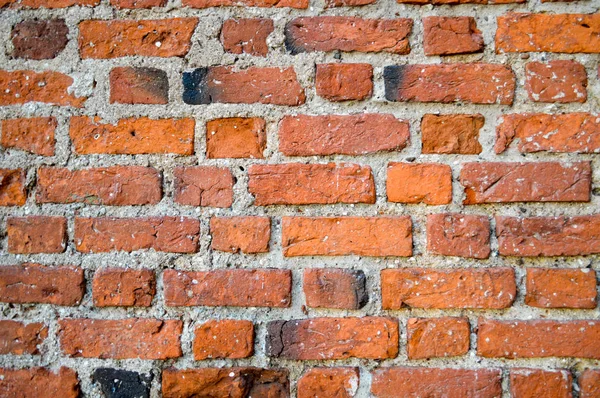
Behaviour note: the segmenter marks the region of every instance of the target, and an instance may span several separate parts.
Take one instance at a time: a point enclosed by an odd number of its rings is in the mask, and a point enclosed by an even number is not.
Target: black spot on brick
[[[152,375],[142,375],[136,372],[117,369],[105,368],[99,368],[94,371],[93,377],[94,381],[99,383],[106,398],[149,398]]]
[[[305,48],[297,43],[294,37],[294,33],[293,31],[298,29],[299,27],[295,25],[295,21],[291,21],[286,24],[284,31],[285,41],[284,39],[285,46],[287,51],[294,55],[305,52]]]
[[[406,66],[404,65],[393,65],[384,67],[384,74],[385,96],[386,100],[391,101],[397,101],[398,95],[398,88],[401,84],[404,73]]]
[[[210,104],[212,100],[207,82],[207,76],[210,68],[198,68],[191,72],[184,72],[182,80],[184,89],[183,96],[183,101],[187,104],[193,105]]]
[[[365,306],[368,302],[369,296],[368,298],[368,293],[366,289],[366,277],[363,271],[359,270],[353,272],[355,278],[355,282],[354,289],[355,287],[356,305],[355,309],[359,309]]]

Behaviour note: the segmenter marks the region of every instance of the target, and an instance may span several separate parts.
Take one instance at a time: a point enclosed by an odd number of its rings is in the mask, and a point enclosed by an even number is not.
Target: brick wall
[[[0,397],[410,397],[600,397],[600,325],[597,296],[600,244],[600,132],[599,101],[600,6],[598,1],[494,0],[0,0]]]

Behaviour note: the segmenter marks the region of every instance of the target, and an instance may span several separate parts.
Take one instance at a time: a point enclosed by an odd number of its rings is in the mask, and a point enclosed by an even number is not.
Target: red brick
[[[70,170],[66,168],[52,168],[44,167],[37,170],[37,183],[36,202],[41,203],[73,203],[80,202],[88,204],[105,205],[134,205],[155,204],[159,202],[162,196],[161,177],[158,171],[152,168],[137,166],[112,166],[114,167],[95,168],[80,170]]]
[[[191,38],[198,22],[198,18],[175,18],[171,19],[149,20],[91,20],[79,22],[79,50],[82,58],[107,59],[129,56],[168,57],[181,57],[187,54],[191,46]]]
[[[85,282],[83,269],[73,266],[47,266],[30,263],[25,263],[21,265],[6,265],[0,267],[0,301],[3,302],[19,304],[32,303],[49,304],[65,306],[76,306],[81,302],[85,291]]]
[[[399,336],[397,319],[382,317],[347,317],[345,318],[315,318],[299,320],[279,321],[272,321],[267,324],[267,354],[271,357],[296,360],[320,360],[353,358],[380,359],[395,358],[398,353],[398,342]]]
[[[264,119],[256,117],[250,118],[241,118],[235,117],[212,120],[206,123],[206,145],[207,157],[212,159],[217,158],[264,158],[263,152],[266,148],[267,139],[266,134],[266,124]]]
[[[347,163],[311,164],[290,163],[286,164],[262,165],[253,165],[249,167],[248,172],[249,177],[248,190],[255,197],[254,206],[278,205],[334,204],[339,203],[375,203],[375,182],[370,167]]]
[[[303,289],[308,307],[319,308],[359,309],[366,305],[368,301],[368,295],[366,287],[366,278],[364,272],[359,270],[352,270],[336,268],[331,269],[321,268],[304,269],[303,280]]]
[[[304,9],[308,8],[309,0],[182,0],[182,5],[197,8],[203,8],[227,6],[235,6],[258,7],[268,8],[275,7],[287,7],[291,8]]]
[[[33,19],[17,23],[13,28],[11,32],[11,38],[13,46],[12,56],[16,58],[39,60],[55,58],[59,53],[63,51],[68,42],[68,34],[69,30],[64,19],[37,20]]]
[[[564,163],[554,162],[537,162],[519,163],[487,162],[485,163],[467,163],[463,165],[460,176],[460,181],[463,186],[466,197],[464,204],[500,203],[519,202],[560,202],[589,201],[591,193],[591,164],[587,162]]]
[[[197,218],[171,217],[129,218],[116,218],[112,217],[98,218],[87,218],[75,217],[75,234],[74,238],[77,251],[84,253],[99,253],[115,251],[122,251],[131,252],[146,249],[153,249],[160,252],[183,253],[192,253],[197,252],[200,224]]]
[[[496,136],[495,153],[503,153],[515,139],[519,140],[518,150],[523,153],[529,153],[542,151],[553,152],[600,153],[600,118],[588,113],[569,113],[565,114],[509,114],[503,116],[503,120],[496,129]]]
[[[581,398],[596,398],[600,397],[600,369],[586,369],[579,378],[580,395],[578,396]]]
[[[363,100],[371,97],[373,89],[373,67],[369,64],[332,63],[333,64],[317,64],[316,69],[315,86],[317,95],[331,101]]]
[[[490,246],[490,224],[487,216],[467,215],[455,213],[445,213],[441,214],[433,214],[427,216],[427,249],[430,253],[448,256],[456,256],[470,258],[485,259],[489,257],[491,251]]]
[[[232,359],[249,357],[253,355],[254,335],[254,327],[252,321],[242,320],[230,320],[211,320],[200,325],[195,328],[193,345],[194,359],[199,360],[218,358],[228,358]]]
[[[48,8],[52,9],[57,8],[64,8],[74,6],[79,6],[90,7],[97,6],[100,2],[100,0],[0,0],[0,8],[8,5],[12,8]]]
[[[423,18],[423,28],[424,32],[423,43],[423,48],[426,55],[449,55],[471,53],[479,52],[483,51],[484,45],[483,37],[480,30],[478,30],[476,22],[473,17],[442,17],[432,16]]]
[[[385,96],[388,101],[448,103],[459,102],[479,104],[495,104],[512,105],[516,84],[514,74],[509,67],[498,64],[473,63],[467,64],[460,64],[442,64],[400,65],[386,66],[384,70]]]
[[[162,393],[164,398],[201,397],[269,397],[290,398],[289,388],[288,371],[283,369],[263,369],[251,367],[241,368],[228,368],[220,367],[216,368],[186,369],[182,370],[173,368],[165,369],[162,373]]]
[[[216,103],[234,103],[251,104],[255,103],[294,106],[304,104],[306,97],[303,88],[298,81],[294,67],[283,68],[279,67],[252,67],[242,70],[229,66],[217,66],[205,68],[198,68],[191,72],[183,72],[183,101],[188,104],[197,105]]]
[[[0,206],[21,206],[25,205],[27,198],[27,191],[25,183],[26,177],[25,170],[21,169],[0,169]]]
[[[88,97],[77,97],[69,93],[69,89],[73,84],[73,79],[69,76],[55,71],[37,72],[29,70],[24,70],[10,71],[0,70],[0,106],[15,105],[19,105],[31,102],[39,102],[62,106],[82,107]]]
[[[193,272],[189,271],[165,270],[163,275],[165,303],[168,306],[224,306],[247,307],[289,307],[291,300],[291,286],[292,278],[290,270],[274,269],[220,269],[218,270]]]
[[[377,369],[373,373],[371,392],[376,398],[410,397],[463,397],[494,398],[502,396],[502,376],[500,370],[490,369],[481,369],[475,370],[465,369],[402,367],[390,367]]]
[[[285,40],[286,48],[293,54],[305,52],[321,51],[328,52],[332,51],[385,52],[397,54],[406,54],[410,53],[409,36],[412,29],[413,21],[407,18],[385,19],[364,19],[356,17],[338,16],[319,16],[315,17],[302,17],[296,18],[287,23],[285,27]]]
[[[27,324],[20,322],[8,320],[0,320],[0,355],[10,354],[17,355],[30,354],[34,355],[39,353],[38,347],[46,338],[48,334],[48,328],[41,323],[29,323]]]
[[[129,269],[105,267],[98,270],[94,273],[93,282],[93,299],[94,305],[98,307],[117,306],[122,306],[127,307],[134,306],[147,307],[151,306],[153,298],[156,292],[156,284],[155,275],[153,271],[149,269]]]
[[[54,133],[58,123],[54,117],[38,117],[36,118],[22,118],[6,120],[2,120],[2,135],[0,144],[6,148],[14,148],[43,156],[53,156],[55,143]]]
[[[504,321],[484,319],[480,319],[478,323],[478,345],[477,352],[479,356],[490,358],[506,358],[510,359],[523,358],[569,357],[600,359],[600,322],[593,320],[581,320],[559,321],[552,320],[510,321]]]
[[[109,76],[110,92],[110,103],[135,104],[167,104],[169,97],[169,87],[168,78],[166,72],[162,70],[154,68],[138,67],[117,67],[112,69]]]
[[[545,308],[587,308],[591,309],[595,308],[597,303],[596,278],[595,271],[588,269],[559,269],[537,268],[527,268],[525,303],[530,306]]]
[[[497,18],[496,45],[496,52],[548,52],[571,53],[600,53],[600,38],[597,34],[600,30],[600,14],[543,14],[521,13],[507,13]]]
[[[167,0],[110,0],[110,4],[114,6],[115,8],[120,9],[142,9],[156,7],[162,7],[167,4]]]
[[[430,205],[439,205],[452,203],[452,171],[450,166],[444,164],[428,163],[403,163],[389,162],[387,170],[386,188],[387,194],[387,198],[389,202],[409,203],[410,204],[423,203]]]
[[[67,220],[63,217],[37,216],[29,216],[27,217],[9,217],[7,221],[8,249],[8,253],[24,254],[47,253],[61,253],[65,251],[67,242]]]
[[[236,217],[212,217],[210,221],[210,230],[212,239],[211,244],[211,249],[234,253],[240,252],[247,253],[263,253],[269,251],[269,244],[271,232],[271,225],[270,218],[266,217],[246,216],[247,217],[240,216]]]
[[[460,356],[464,355],[468,352],[470,343],[470,326],[467,318],[457,318],[445,317],[443,318],[409,318],[407,322],[407,351],[409,359],[423,359],[439,357],[445,357]]]
[[[587,98],[587,76],[584,66],[577,62],[566,60],[558,60],[547,63],[535,62],[528,63],[525,68],[525,88],[528,93],[529,99],[536,102],[564,103],[577,102],[586,102]]]
[[[279,149],[285,156],[305,156],[343,154],[350,155],[368,154],[384,151],[399,151],[407,146],[410,136],[408,122],[397,119],[391,114],[361,114],[352,115],[324,115],[314,116],[306,115],[284,116],[279,127]]]
[[[381,271],[381,283],[382,305],[383,309],[400,309],[406,306],[414,308],[434,308],[439,309],[462,308],[500,309],[510,307],[516,296],[515,272],[512,268],[487,268],[453,269],[446,270],[417,268],[385,269]]]
[[[385,256],[412,256],[412,223],[409,216],[398,216],[396,217],[282,217],[282,245],[285,257],[302,256],[334,256],[351,255],[380,257]]]
[[[77,319],[60,319],[58,335],[62,352],[71,357],[97,358],[104,359],[136,359],[163,360],[171,358],[177,358],[182,355],[180,340],[183,327],[183,322],[179,320],[169,320],[134,318],[118,320],[109,320],[81,318]]]
[[[193,206],[204,206],[224,208],[230,207],[233,202],[233,176],[228,168],[224,168],[209,166],[200,166],[198,167],[179,167],[175,168],[173,173],[175,178],[174,189],[174,201],[179,204]]]
[[[0,396],[7,397],[22,397],[51,398],[55,397],[66,398],[76,398],[80,396],[78,380],[76,372],[68,368],[62,367],[57,372],[53,372],[49,369],[38,367],[33,368],[15,369],[0,368]]]
[[[360,377],[358,368],[345,367],[343,368],[313,368],[305,372],[298,381],[297,386],[297,398],[331,397],[342,398],[349,398],[356,397]]]
[[[422,154],[480,154],[483,148],[479,142],[479,131],[483,127],[485,119],[481,114],[467,115],[443,115],[425,114],[421,121]]]
[[[272,19],[257,18],[255,19],[228,19],[224,21],[220,36],[220,40],[226,52],[237,54],[245,53],[257,56],[266,56],[268,52],[267,38],[274,30],[274,24]]]
[[[511,397],[518,398],[535,398],[539,397],[556,398],[572,398],[571,387],[572,377],[569,371],[565,370],[519,369],[510,369],[510,389]]]
[[[573,256],[600,253],[600,216],[582,216],[568,217],[564,216],[554,217],[541,217],[521,218],[496,216],[496,236],[498,237],[499,253],[506,256]]]
[[[154,120],[145,117],[122,119],[115,124],[100,123],[100,117],[93,118],[85,116],[75,116],[71,118],[69,132],[76,154],[88,154],[159,154],[172,153],[182,155],[192,155],[194,146],[194,129],[195,123],[194,119],[164,119]]]

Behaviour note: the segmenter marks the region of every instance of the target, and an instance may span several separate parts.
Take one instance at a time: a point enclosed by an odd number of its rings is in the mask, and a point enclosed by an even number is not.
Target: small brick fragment
[[[22,355],[27,354],[34,355],[39,354],[39,345],[41,345],[48,335],[48,329],[43,323],[30,323],[26,324],[21,322],[9,320],[0,320],[0,355],[10,354],[15,355]]]
[[[426,55],[449,55],[471,53],[479,52],[483,51],[484,45],[483,37],[481,32],[477,27],[476,20],[472,17],[438,17],[432,16],[423,18],[423,28],[424,32],[423,45],[424,51]]]
[[[67,242],[67,220],[63,217],[41,216],[29,216],[27,217],[9,217],[7,221],[8,249],[8,253],[24,254],[47,253],[61,253],[65,251]]]
[[[467,215],[453,213],[446,213],[442,214],[433,214],[427,216],[427,250],[434,254],[449,256],[456,256],[470,258],[484,259],[488,258],[491,252],[490,243],[490,223],[487,216]]]
[[[175,184],[174,185],[174,201],[179,204],[193,206],[206,206],[224,208],[230,207],[233,202],[233,187],[234,181],[232,173],[228,168],[224,168],[209,166],[201,166],[197,167],[178,167],[174,169]]]
[[[553,370],[531,369],[518,368],[510,370],[510,389],[511,397],[518,398],[534,398],[538,397],[557,398],[572,398],[572,377],[570,372],[566,370]]]
[[[266,56],[268,52],[267,38],[274,30],[274,24],[272,19],[258,18],[256,19],[228,19],[224,21],[221,32],[220,37],[221,42],[226,52],[237,54],[245,53],[257,56]]]
[[[587,269],[560,269],[538,268],[527,268],[525,303],[530,306],[545,308],[585,308],[592,309],[596,307],[597,302],[596,279],[596,275],[594,270]]]
[[[59,53],[63,51],[69,41],[67,37],[69,30],[63,19],[52,19],[50,20],[27,20],[16,24],[13,28],[11,34],[11,38],[13,45],[13,57],[27,59],[36,60],[51,59],[56,57]]]
[[[76,372],[66,367],[61,367],[57,372],[53,372],[47,368],[37,367],[32,368],[16,369],[0,368],[0,396],[7,397],[25,397],[48,398],[56,397],[65,398],[76,398],[80,396],[79,384]]]
[[[358,368],[345,367],[333,368],[313,368],[304,373],[298,381],[297,386],[297,398],[331,397],[342,398],[352,398],[356,396],[358,390],[360,377]]]
[[[154,271],[147,269],[134,270],[136,269],[111,268],[107,267],[98,270],[94,273],[93,282],[93,299],[94,305],[98,307],[117,306],[129,307],[134,306],[147,307],[151,306],[153,298],[156,292],[156,283]]]
[[[161,69],[141,67],[117,67],[112,69],[109,76],[110,90],[110,103],[135,104],[167,104],[169,100],[169,85],[167,73]]]
[[[93,374],[93,380],[100,384],[102,391],[106,398],[123,398],[127,397],[146,398],[150,398],[150,392],[152,377],[152,373],[146,374],[141,374],[136,372],[119,369],[103,368],[97,368]]]
[[[269,251],[269,244],[271,233],[271,223],[269,217],[258,217],[250,216],[244,217],[241,216],[237,217],[212,217],[210,221],[210,230],[212,238],[211,245],[211,249],[234,253],[241,252],[250,254],[253,253],[264,253]]]
[[[32,102],[37,102],[46,103],[59,106],[65,106],[82,107],[88,97],[79,97],[72,94],[69,89],[73,85],[74,81],[70,76],[54,71],[37,72],[29,70],[22,70],[10,71],[0,70],[0,106],[16,105],[20,105]]]
[[[452,171],[450,166],[444,164],[426,163],[418,164],[389,162],[387,170],[386,188],[388,201],[393,202],[417,204],[415,203],[424,203],[430,205],[439,205],[451,203],[452,199]]]
[[[422,154],[480,154],[483,148],[479,142],[479,131],[483,127],[485,119],[481,114],[469,115],[443,115],[425,114],[421,120]]]
[[[315,86],[317,95],[331,101],[363,100],[371,97],[373,89],[373,67],[369,64],[358,64],[339,63],[335,64],[316,64],[316,81]]]
[[[199,360],[219,358],[228,358],[232,359],[241,358],[246,358],[252,356],[254,343],[254,327],[252,321],[242,320],[211,320],[196,327],[194,333],[193,351],[195,360]]]
[[[266,134],[266,123],[264,119],[256,117],[252,118],[241,118],[235,117],[212,120],[206,123],[206,135],[207,157],[212,159],[217,158],[264,158],[263,152],[266,148],[267,139]]]
[[[44,156],[54,156],[55,139],[54,135],[57,124],[57,120],[53,117],[38,117],[36,118],[23,118],[4,120],[2,122],[2,135],[0,144],[6,148],[15,148],[39,155]]]
[[[0,206],[22,206],[26,203],[27,197],[27,192],[25,184],[26,177],[24,169],[0,169]]]
[[[528,63],[525,68],[525,88],[528,93],[529,99],[536,102],[557,103],[586,102],[587,98],[587,75],[584,66],[577,62],[566,60],[556,60],[548,63],[532,62]]]
[[[441,318],[410,318],[407,322],[407,351],[409,359],[423,359],[439,357],[446,357],[461,356],[468,353],[470,341],[470,326],[467,318],[460,318],[445,317]]]
[[[338,268],[331,269],[325,268],[313,268],[304,270],[303,279],[303,289],[308,307],[319,308],[359,309],[366,305],[369,299],[366,287],[366,277],[363,271],[357,270],[350,270]]]

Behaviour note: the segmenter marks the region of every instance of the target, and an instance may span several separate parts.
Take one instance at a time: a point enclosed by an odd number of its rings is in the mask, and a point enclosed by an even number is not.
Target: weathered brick
[[[224,168],[209,166],[201,166],[199,167],[179,167],[175,168],[173,173],[175,178],[174,189],[174,201],[179,204],[193,206],[205,206],[225,208],[230,207],[233,202],[233,187],[234,181],[233,176],[228,168]]]
[[[528,63],[525,68],[525,75],[526,79],[525,84],[529,99],[536,102],[564,103],[577,102],[586,102],[587,98],[587,75],[584,66],[577,62],[568,60],[556,60],[548,63],[532,62]]]
[[[292,278],[290,270],[274,269],[220,269],[218,270],[193,272],[191,271],[165,270],[163,274],[165,305],[170,306],[226,306],[249,307],[289,307],[291,300],[291,286]]]
[[[446,270],[417,268],[387,269],[381,271],[381,283],[382,305],[383,309],[400,309],[406,306],[414,308],[434,308],[438,309],[465,308],[501,309],[510,307],[516,296],[516,286],[514,269],[509,268],[489,268],[453,269]]]
[[[499,253],[506,256],[573,256],[600,253],[600,217],[592,215],[569,217],[564,216],[554,217],[538,217],[524,218],[496,216],[496,236],[498,237]]]
[[[369,64],[330,63],[332,64],[317,64],[316,69],[315,86],[317,95],[331,101],[363,100],[371,97],[373,89],[373,67]]]
[[[351,398],[357,396],[360,375],[358,368],[352,367],[326,368],[313,368],[305,372],[298,381],[297,386],[297,398],[331,397],[342,398]]]
[[[172,19],[148,20],[87,20],[79,23],[79,50],[82,58],[107,59],[130,56],[167,57],[181,57],[187,54],[191,46],[191,37],[198,22],[198,18],[174,18]]]
[[[167,104],[169,99],[169,85],[167,73],[161,69],[142,67],[117,67],[112,69],[109,76],[110,92],[110,103],[135,104]]]
[[[75,233],[74,240],[77,251],[84,253],[101,253],[115,251],[122,251],[131,252],[139,250],[150,249],[161,252],[184,253],[192,253],[197,252],[200,226],[199,220],[195,218],[173,217],[164,217],[136,218],[116,218],[112,217],[96,218],[89,218],[75,217]]]
[[[342,7],[349,6],[353,7],[358,6],[362,6],[375,3],[377,1],[375,0],[326,0],[326,6],[327,8],[334,7]]]
[[[399,151],[407,146],[410,137],[408,121],[396,119],[392,114],[358,114],[354,115],[327,115],[313,116],[307,115],[285,116],[282,120],[279,127],[279,149],[285,156],[304,156],[341,154],[352,155],[364,154],[387,151]]]
[[[159,202],[162,196],[161,177],[158,171],[153,168],[138,166],[113,166],[111,167],[97,168],[78,170],[70,170],[66,168],[55,168],[41,167],[37,173],[37,183],[36,202],[41,203],[71,203],[82,202],[87,204],[108,205],[134,205],[155,204]]]
[[[37,367],[32,368],[16,369],[0,368],[0,396],[7,397],[23,397],[50,398],[54,397],[69,398],[76,398],[80,396],[79,384],[76,372],[66,367],[61,367],[57,372],[53,372],[47,368]]]
[[[73,266],[47,266],[30,263],[25,263],[21,265],[6,265],[0,267],[0,301],[3,302],[20,304],[29,303],[49,304],[65,306],[74,306],[80,304],[85,291],[85,282],[83,269]]]
[[[424,203],[430,205],[439,205],[451,203],[452,199],[452,171],[450,165],[431,163],[403,163],[389,162],[387,170],[386,188],[387,194],[387,200],[391,202],[409,203],[413,204],[420,203]]]
[[[53,156],[55,143],[54,133],[57,126],[57,120],[53,117],[38,117],[34,118],[21,118],[5,120],[2,121],[2,136],[0,140],[0,144],[6,148],[15,148],[43,156]]]
[[[28,70],[22,70],[10,71],[0,70],[0,106],[15,105],[25,104],[31,102],[39,102],[62,106],[82,107],[88,97],[78,97],[69,92],[69,88],[73,85],[74,81],[70,76],[54,71],[37,72]]]
[[[25,217],[10,217],[7,219],[8,253],[24,254],[47,253],[60,253],[64,252],[66,248],[67,232],[67,220],[63,217],[41,216],[29,216]]]
[[[27,191],[25,183],[26,175],[24,169],[0,169],[0,206],[22,206],[26,203],[27,197]]]
[[[264,253],[269,251],[269,244],[271,233],[271,225],[270,218],[266,217],[248,216],[241,216],[237,217],[212,217],[210,221],[210,231],[212,239],[211,244],[211,249],[234,253],[240,252],[247,253]]]
[[[194,146],[194,132],[195,120],[190,118],[180,119],[150,119],[145,117],[121,119],[115,124],[101,123],[98,117],[93,118],[85,116],[75,116],[71,118],[69,132],[76,154],[151,154],[156,153],[160,154],[171,153],[182,155],[192,155]]]
[[[228,368],[220,367],[218,368],[184,369],[167,368],[162,373],[162,393],[164,398],[175,398],[203,396],[211,397],[267,397],[290,398],[288,371],[283,369],[264,369],[252,367],[240,368]]]
[[[205,68],[199,68],[183,74],[183,100],[186,104],[197,105],[216,103],[242,103],[249,104],[256,103],[293,106],[304,104],[306,97],[303,88],[298,81],[293,67],[282,68],[278,67],[251,67],[240,71],[234,67],[226,66],[216,66]]]
[[[303,277],[303,289],[307,307],[320,308],[355,309],[359,309],[366,305],[369,299],[366,287],[366,277],[363,271],[337,268],[312,268],[304,270]]]
[[[207,157],[212,159],[217,158],[264,158],[263,152],[266,148],[267,141],[266,132],[266,123],[264,119],[256,117],[248,118],[243,118],[236,117],[232,118],[225,118],[208,121],[206,125],[206,145]]]
[[[267,353],[270,357],[297,360],[317,360],[355,358],[378,359],[396,358],[398,352],[398,342],[399,336],[397,319],[382,317],[347,317],[345,318],[315,318],[299,320],[279,321],[272,321],[267,324]]]
[[[553,370],[531,369],[518,368],[510,370],[510,389],[511,397],[518,398],[534,398],[538,397],[557,398],[572,398],[571,390],[572,378],[570,371],[565,370]]]
[[[580,398],[596,398],[600,397],[600,369],[588,369],[583,371],[579,379],[580,394]]]
[[[460,318],[445,317],[441,318],[410,318],[407,322],[407,353],[409,359],[423,359],[439,357],[448,357],[465,355],[469,351],[470,337],[470,326],[467,318]]]
[[[502,376],[500,370],[490,369],[479,369],[475,370],[465,369],[433,368],[403,367],[391,367],[387,368],[381,368],[373,372],[371,391],[374,396],[378,398],[409,397],[463,397],[494,398],[502,396]]]
[[[273,20],[264,18],[258,18],[254,19],[228,19],[224,21],[221,31],[220,40],[226,52],[237,54],[245,53],[257,56],[266,56],[268,52],[267,38],[274,30],[274,25]]]
[[[228,358],[232,359],[241,358],[246,358],[252,356],[254,343],[254,327],[252,321],[227,319],[225,320],[211,320],[196,327],[194,332],[193,351],[195,360],[200,360],[218,358]]]
[[[114,6],[115,8],[120,9],[141,9],[157,7],[162,7],[167,4],[167,0],[110,0],[110,4]]]
[[[264,165],[253,165],[249,167],[248,172],[249,177],[248,190],[255,197],[254,206],[278,205],[334,204],[339,203],[375,203],[375,182],[370,167],[347,163],[311,164],[290,163],[286,164]]]
[[[93,381],[99,384],[104,396],[108,398],[130,397],[149,398],[151,385],[153,375],[151,373],[143,374],[137,372],[111,368],[96,368],[92,375]]]
[[[571,53],[600,53],[600,14],[561,14],[507,13],[497,18],[496,45],[496,53],[511,52],[548,52]]]
[[[490,223],[487,216],[467,215],[455,213],[445,213],[441,214],[433,214],[427,216],[427,250],[431,253],[449,256],[456,256],[470,258],[485,259],[489,257],[491,251],[490,244]]]
[[[285,257],[302,256],[317,256],[321,255],[330,256],[352,255],[365,256],[412,256],[412,223],[409,216],[398,216],[396,217],[282,217],[282,245]]]
[[[425,55],[449,55],[482,52],[484,47],[484,40],[481,32],[477,27],[476,20],[472,17],[443,17],[431,16],[423,18],[423,29],[424,33],[423,42],[423,47]]]
[[[587,308],[591,309],[595,308],[597,303],[596,278],[595,271],[588,269],[560,269],[538,268],[527,268],[525,303],[530,306],[545,308]]]
[[[110,267],[105,267],[98,270],[94,273],[92,288],[94,305],[98,307],[117,306],[122,306],[126,307],[133,306],[147,307],[151,306],[153,298],[156,292],[156,284],[155,275],[153,271],[149,269],[129,269]]]
[[[507,321],[480,319],[478,323],[478,341],[477,354],[482,357],[493,358],[506,358],[510,359],[523,358],[569,357],[600,359],[600,323],[596,320],[581,320],[559,321],[551,320]]]
[[[182,353],[180,339],[183,327],[183,322],[179,320],[171,320],[134,318],[118,320],[107,320],[99,319],[79,318],[77,319],[62,319],[58,321],[59,326],[58,335],[62,352],[66,355],[73,357],[112,359],[125,359],[132,358],[161,360],[180,357]]]
[[[479,142],[479,131],[483,127],[485,119],[482,114],[466,115],[441,115],[427,114],[422,117],[421,124],[422,154],[480,154],[483,148]]]
[[[50,20],[26,20],[15,25],[12,30],[11,37],[13,48],[12,57],[19,58],[37,60],[50,59],[55,58],[59,53],[63,51],[69,41],[67,37],[69,30],[64,19],[52,19]]]
[[[460,102],[479,104],[495,104],[512,105],[516,82],[512,70],[507,66],[496,64],[473,63],[467,64],[460,64],[442,64],[400,65],[386,66],[384,70],[385,96],[388,101],[449,103]]]
[[[505,151],[516,138],[518,141],[518,150],[523,153],[528,153],[544,151],[553,152],[600,153],[600,117],[586,113],[567,113],[565,114],[508,114],[503,116],[503,121],[497,126],[495,152],[499,154]]]
[[[331,51],[386,52],[397,54],[406,54],[410,53],[409,36],[412,29],[413,21],[407,18],[385,19],[364,19],[356,17],[338,16],[319,16],[315,17],[302,17],[296,18],[287,23],[285,27],[285,46],[293,54],[305,52],[322,51],[327,52]]]
[[[26,324],[21,322],[9,320],[0,320],[0,354],[4,355],[7,354],[19,355],[28,354],[34,355],[39,353],[38,347],[46,338],[48,334],[48,329],[43,323],[30,323]]]

